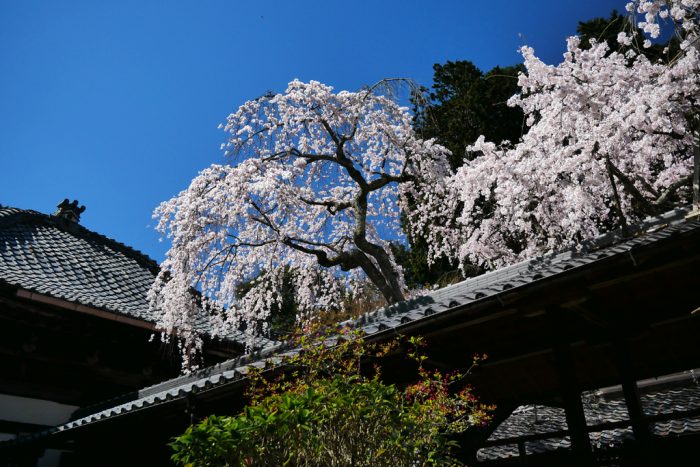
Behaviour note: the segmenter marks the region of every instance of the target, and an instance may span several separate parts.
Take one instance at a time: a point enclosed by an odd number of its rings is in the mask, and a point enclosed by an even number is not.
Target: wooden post
[[[190,426],[193,426],[196,420],[196,408],[195,399],[193,395],[190,393],[186,395],[185,400],[186,404],[185,411]]]
[[[593,456],[580,394],[575,377],[570,347],[568,343],[560,343],[554,347],[553,352],[554,360],[559,377],[567,424],[571,441],[572,450],[575,464],[581,466],[593,466]]]
[[[694,167],[692,187],[693,195],[693,210],[691,214],[696,218],[700,215],[700,115],[695,115],[694,119],[695,122],[693,130],[694,141],[693,148]]]
[[[572,328],[572,323],[565,318],[569,315],[565,310],[557,307],[548,307],[546,311],[551,328],[553,361],[559,381],[573,456],[574,465],[582,466],[593,466],[593,456],[579,388],[576,380],[574,364],[570,343]]]
[[[614,337],[613,346],[618,372],[619,372],[624,395],[635,438],[640,447],[644,447],[651,439],[648,424],[643,421],[644,414],[642,408],[634,370],[632,364],[628,349],[621,336]]]

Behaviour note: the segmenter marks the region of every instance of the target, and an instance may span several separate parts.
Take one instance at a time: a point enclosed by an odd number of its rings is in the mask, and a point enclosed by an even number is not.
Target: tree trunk
[[[353,201],[355,212],[356,225],[353,234],[353,243],[359,249],[357,259],[361,267],[373,284],[378,288],[389,305],[405,300],[398,279],[398,273],[389,256],[382,246],[373,243],[367,239],[366,223],[367,219],[367,200],[368,192],[367,184],[363,182],[362,188]],[[376,261],[371,262],[370,257]]]
[[[366,254],[360,250],[357,250],[357,255],[356,260],[360,267],[365,273],[369,279],[378,289],[387,302],[387,304],[391,304],[399,302],[405,299],[395,278],[393,281],[387,279],[384,274],[380,271]]]

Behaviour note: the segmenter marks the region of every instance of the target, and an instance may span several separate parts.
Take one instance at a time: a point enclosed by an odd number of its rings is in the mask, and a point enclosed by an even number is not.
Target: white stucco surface
[[[43,425],[54,426],[66,422],[70,416],[78,407],[70,405],[62,404],[47,400],[29,398],[4,394],[0,394],[0,420],[28,423]]]

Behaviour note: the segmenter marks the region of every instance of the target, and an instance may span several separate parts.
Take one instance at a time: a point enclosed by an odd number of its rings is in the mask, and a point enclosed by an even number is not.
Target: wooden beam
[[[41,294],[23,289],[18,289],[16,293],[17,297],[24,298],[33,301],[46,304],[81,313],[99,317],[105,319],[122,323],[154,331],[156,326],[153,323],[130,317],[114,312],[110,312],[76,303]]]
[[[562,303],[561,308],[571,310],[588,322],[599,328],[606,329],[610,326],[609,322],[591,310],[591,305],[594,300],[591,296],[586,298]]]
[[[593,291],[608,288],[612,286],[616,286],[620,284],[639,281],[642,278],[650,276],[657,276],[662,277],[667,271],[675,269],[675,268],[691,266],[700,262],[700,257],[696,256],[686,256],[676,261],[665,263],[659,266],[651,268],[645,268],[639,271],[618,276],[611,279],[595,283],[588,287]]]
[[[38,424],[22,422],[7,420],[0,419],[0,433],[17,434],[26,434],[38,432],[46,430],[51,426]]]

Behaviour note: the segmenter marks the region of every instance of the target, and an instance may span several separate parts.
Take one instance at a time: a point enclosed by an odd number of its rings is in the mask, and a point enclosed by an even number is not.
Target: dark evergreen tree
[[[638,29],[630,46],[621,46],[617,41],[618,34],[622,32],[630,34],[636,27],[628,15],[623,15],[613,10],[608,19],[600,17],[578,23],[577,34],[581,39],[581,48],[586,49],[590,47],[590,42],[593,38],[597,42],[607,41],[610,51],[623,51],[630,47],[642,53],[652,61],[662,60],[666,62],[674,58],[679,51],[679,38],[670,33],[663,35],[661,40],[647,48],[642,46],[646,36]]]
[[[434,138],[452,152],[450,163],[453,170],[462,165],[466,158],[465,148],[483,134],[490,141],[518,141],[524,130],[522,109],[507,106],[508,99],[519,91],[517,80],[518,73],[523,71],[523,66],[496,67],[485,73],[469,61],[449,61],[444,64],[435,64],[432,88],[427,94],[427,102],[414,99],[415,127],[422,139]],[[394,244],[394,253],[402,266],[409,287],[429,285],[445,285],[459,280],[461,276],[456,263],[443,259],[432,265],[427,264],[427,243],[421,235],[409,235],[409,247]],[[482,272],[476,268],[470,269],[468,265],[465,273],[469,276]]]
[[[433,85],[428,95],[428,102],[422,104],[415,102],[416,119],[415,124],[417,130],[423,138],[435,138],[453,153],[451,161],[453,169],[462,165],[465,154],[465,147],[473,142],[481,135],[492,141],[517,141],[521,136],[523,128],[523,115],[520,109],[507,106],[507,100],[518,91],[517,78],[519,72],[523,70],[521,65],[506,67],[496,67],[485,74],[469,61],[448,62],[443,65],[439,64],[434,65]]]

